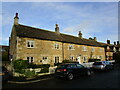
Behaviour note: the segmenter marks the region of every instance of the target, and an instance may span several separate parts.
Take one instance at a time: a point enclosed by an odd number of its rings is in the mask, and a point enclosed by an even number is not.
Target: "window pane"
[[[55,63],[59,63],[59,57],[55,57]]]
[[[31,57],[31,60],[33,60],[33,57]]]
[[[29,57],[27,57],[27,60],[29,60]]]
[[[27,46],[30,47],[30,42],[27,42]]]

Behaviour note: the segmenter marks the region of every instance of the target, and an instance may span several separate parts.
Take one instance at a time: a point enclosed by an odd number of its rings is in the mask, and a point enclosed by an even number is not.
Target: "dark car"
[[[114,69],[114,64],[111,63],[113,62],[105,61],[96,61],[98,62],[94,62],[92,68],[95,70],[107,70]]]
[[[11,76],[9,72],[4,66],[0,66],[0,77],[3,82],[7,82],[10,78],[11,79],[12,76]]]
[[[57,67],[55,71],[55,77],[63,77],[68,79],[71,80],[75,77],[78,76],[85,75],[89,76],[93,73],[92,69],[84,67],[83,65],[76,63],[65,63],[67,64],[62,64]]]

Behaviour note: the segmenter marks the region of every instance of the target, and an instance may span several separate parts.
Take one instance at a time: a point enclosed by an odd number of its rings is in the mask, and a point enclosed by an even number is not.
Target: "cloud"
[[[0,0],[3,2],[118,2],[120,0],[99,0],[101,1],[97,0]]]
[[[4,21],[2,18],[2,26],[4,26],[10,24],[10,26],[12,21],[13,23],[13,18],[10,18],[13,16],[5,15],[4,17]]]

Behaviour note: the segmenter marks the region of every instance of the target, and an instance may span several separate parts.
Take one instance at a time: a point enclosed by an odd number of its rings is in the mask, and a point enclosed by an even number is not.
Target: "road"
[[[54,78],[54,77],[48,80],[39,81],[34,83],[20,84],[10,83],[4,84],[2,88],[4,89],[5,88],[119,88],[120,80],[120,67],[116,66],[115,65],[115,69],[110,71],[104,72],[106,71],[96,72],[90,77],[84,76],[82,76],[78,78],[73,79],[75,80],[70,81],[63,79],[58,79]]]

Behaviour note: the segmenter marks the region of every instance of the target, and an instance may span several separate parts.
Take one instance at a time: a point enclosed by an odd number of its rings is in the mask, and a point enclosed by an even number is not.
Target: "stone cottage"
[[[67,35],[62,33],[60,33],[60,30],[58,24],[56,24],[55,28],[55,32],[54,32],[47,30],[36,28],[29,26],[19,24],[19,20],[18,13],[16,13],[16,15],[14,18],[14,25],[13,25],[11,34],[10,39],[10,54],[11,60],[15,60],[20,59],[27,60],[31,63],[40,64],[49,64],[54,65],[54,64],[62,62],[64,60],[78,61],[79,63],[88,62],[89,59],[92,58],[98,59],[105,60],[105,49],[97,40],[95,36],[93,39],[86,39],[82,37],[82,35],[81,31],[79,31],[78,36]]]

